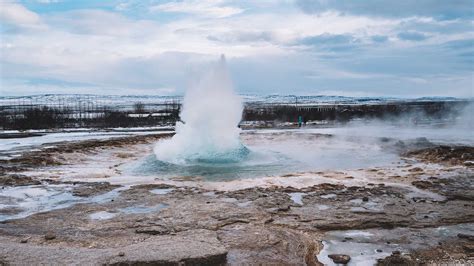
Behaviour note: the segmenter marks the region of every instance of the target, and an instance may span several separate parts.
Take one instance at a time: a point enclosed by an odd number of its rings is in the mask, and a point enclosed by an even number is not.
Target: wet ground
[[[439,263],[473,263],[474,256],[473,147],[467,144],[439,144],[428,139],[366,138],[356,139],[312,132],[247,131],[242,134],[243,142],[255,151],[282,154],[298,163],[284,169],[259,169],[245,177],[217,178],[213,175],[161,175],[134,171],[135,167],[152,154],[153,143],[170,135],[156,134],[105,139],[54,143],[20,151],[18,155],[0,162],[0,262],[4,264],[82,264],[235,265],[250,264],[333,265],[337,262],[353,265],[415,265]]]

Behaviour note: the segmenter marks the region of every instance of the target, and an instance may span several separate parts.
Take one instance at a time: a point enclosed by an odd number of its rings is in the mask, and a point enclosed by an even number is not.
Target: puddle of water
[[[433,234],[439,237],[454,237],[458,234],[460,233],[470,235],[474,235],[474,224],[458,224],[460,225],[448,226],[443,226],[436,228],[433,230]]]
[[[234,203],[238,201],[237,199],[233,198],[220,198],[221,201],[229,203]]]
[[[352,230],[348,231],[345,231],[343,234],[344,237],[349,237],[353,238],[356,237],[360,239],[370,239],[374,234],[369,232],[357,230]]]
[[[471,235],[474,234],[474,224],[461,224],[450,226],[444,226],[436,228],[412,229],[408,228],[384,229],[353,230],[345,231],[333,231],[326,234],[323,249],[317,257],[319,261],[325,265],[335,265],[328,255],[333,254],[344,254],[349,255],[351,259],[348,265],[374,265],[377,259],[386,257],[396,250],[403,252],[410,252],[410,250],[421,248],[426,248],[430,246],[437,245],[438,242],[452,238],[457,238],[457,234],[462,233]]]
[[[302,199],[305,194],[306,196],[306,193],[294,192],[296,193],[288,193],[288,194],[293,202],[300,205],[303,205]]]
[[[47,211],[64,208],[71,206],[78,200],[78,197],[73,196],[70,191],[70,188],[62,185],[52,185],[44,186],[38,185],[36,186],[6,187],[0,190],[0,210],[16,209],[20,211],[13,213],[0,214],[0,221],[11,219],[23,218],[35,213]]]
[[[128,186],[122,186],[114,189],[108,192],[101,194],[95,196],[87,199],[86,201],[88,202],[95,203],[103,203],[108,202],[115,198],[119,196],[121,192],[129,189],[130,187],[130,185],[126,185]]]
[[[136,206],[131,206],[123,208],[118,209],[117,212],[100,211],[89,215],[89,218],[93,220],[105,220],[113,218],[120,214],[120,213],[125,214],[142,214],[156,212],[161,210],[162,209],[167,207],[168,205],[161,203],[153,206],[138,205]]]
[[[430,212],[422,213],[418,213],[415,215],[417,220],[429,219],[433,220],[434,219],[439,219],[437,218],[441,215],[437,212],[431,211]]]
[[[356,206],[350,208],[351,211],[354,212],[381,212],[383,211],[383,207],[381,206],[379,206],[377,202],[369,201],[364,201],[361,199],[353,199],[349,201],[349,202]]]
[[[327,241],[323,241],[324,248],[317,257],[319,261],[325,265],[337,265],[327,255],[334,254],[342,254],[349,255],[351,258],[350,262],[346,265],[348,265],[374,266],[378,258],[383,258],[390,255],[392,251],[396,250],[396,247],[389,247],[386,245],[382,245],[367,243],[362,243],[344,242],[332,240]],[[377,252],[377,249],[382,250],[382,252]]]
[[[408,189],[412,190],[412,191],[406,194],[405,197],[406,199],[410,199],[419,198],[428,199],[434,201],[445,201],[446,199],[447,198],[439,194],[432,192],[419,189],[415,187],[411,187]]]
[[[127,190],[130,186],[124,186],[96,196],[86,198],[74,196],[72,192],[73,185],[56,185],[48,184],[46,185],[39,185],[12,187],[4,188],[0,190],[0,221],[15,219],[24,218],[36,213],[49,211],[66,208],[79,203],[101,203],[108,202],[117,197],[121,191]],[[16,210],[13,212],[9,212],[9,210]]]
[[[145,205],[132,206],[119,209],[120,212],[126,214],[142,214],[160,211],[162,209],[167,207],[167,205],[165,204],[161,204],[161,203],[154,206],[143,206]]]
[[[247,202],[238,203],[236,204],[240,207],[245,207],[249,206],[252,202],[253,201],[245,201]]]
[[[352,212],[359,213],[363,212],[367,212],[368,210],[362,207],[351,207],[350,210]]]
[[[93,220],[105,220],[113,218],[117,215],[117,213],[113,213],[105,211],[98,211],[100,212],[93,213],[89,215],[89,218]]]
[[[238,201],[237,199],[233,198],[221,198],[218,200],[229,203],[234,203]]]
[[[320,198],[327,199],[336,198],[337,196],[336,194],[330,193],[332,194],[327,194],[319,196],[322,197]]]
[[[151,193],[159,195],[164,195],[169,193],[175,190],[173,188],[169,188],[167,189],[154,189],[150,191]]]
[[[318,210],[326,210],[330,208],[330,206],[326,205],[317,205]]]
[[[217,194],[213,191],[211,191],[203,193],[204,196],[213,197],[217,196],[215,195]]]
[[[362,204],[363,200],[361,199],[353,199],[348,202],[350,202],[354,204],[358,204],[356,205]]]

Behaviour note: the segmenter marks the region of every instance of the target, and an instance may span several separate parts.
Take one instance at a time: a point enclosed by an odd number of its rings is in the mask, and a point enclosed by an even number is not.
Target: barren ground
[[[415,265],[435,263],[474,263],[474,193],[472,189],[474,170],[473,165],[474,147],[466,146],[405,143],[398,151],[404,163],[389,167],[376,167],[347,170],[304,171],[278,176],[226,181],[210,181],[201,177],[179,176],[163,179],[152,177],[131,177],[123,172],[123,165],[135,161],[152,152],[153,143],[167,135],[147,135],[104,140],[93,140],[59,143],[33,151],[22,152],[22,156],[0,162],[0,261],[2,265],[58,264],[177,265],[215,265],[268,264],[315,265],[334,263],[327,255],[341,254],[350,255],[352,265],[368,264],[393,265],[396,261],[403,265]]]

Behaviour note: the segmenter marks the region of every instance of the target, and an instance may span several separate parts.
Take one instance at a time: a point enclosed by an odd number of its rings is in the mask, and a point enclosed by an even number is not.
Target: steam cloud
[[[227,69],[224,55],[222,55],[220,61],[212,67],[210,71],[206,74],[195,84],[188,89],[184,98],[182,111],[180,117],[184,122],[178,122],[176,126],[176,133],[172,138],[158,142],[155,147],[154,151],[158,160],[164,161],[176,164],[183,164],[192,161],[200,161],[224,159],[227,155],[231,157],[241,151],[243,147],[239,138],[240,130],[237,126],[241,119],[243,108],[242,100],[234,91],[232,82],[229,73]]]

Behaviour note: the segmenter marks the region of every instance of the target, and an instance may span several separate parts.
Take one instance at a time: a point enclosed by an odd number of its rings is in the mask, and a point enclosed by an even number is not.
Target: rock
[[[3,186],[22,186],[33,185],[37,185],[41,184],[41,182],[30,177],[23,175],[15,174],[12,174],[8,175],[0,175],[0,185]]]
[[[452,259],[453,258],[455,260],[459,260],[464,258],[465,256],[465,254],[461,253],[454,253],[450,255]]]
[[[474,241],[474,235],[465,234],[461,233],[460,232],[457,236],[458,238],[465,239],[472,241]]]
[[[138,228],[135,232],[139,234],[160,235],[164,235],[172,233],[171,232],[168,228],[161,226],[149,226],[151,227]]]
[[[415,167],[408,170],[410,172],[423,172],[423,169],[419,167]]]
[[[391,266],[395,265],[400,266],[413,266],[418,265],[408,256],[402,256],[400,252],[401,251],[393,251],[391,255],[385,258],[381,259],[378,260],[376,265],[379,266]]]
[[[223,244],[217,239],[217,233],[206,230],[195,230],[192,232],[184,232],[181,236],[167,237],[157,237],[149,238],[122,246],[118,247],[91,248],[79,247],[76,245],[61,245],[59,242],[57,245],[39,244],[23,244],[4,241],[5,237],[0,237],[0,266],[3,261],[11,263],[21,262],[20,265],[69,265],[72,263],[76,265],[226,265],[227,257],[227,251]],[[111,237],[111,241],[116,240]],[[123,252],[123,256],[119,255]]]
[[[472,243],[467,243],[463,245],[463,249],[468,253],[473,253],[474,251],[474,244]]]
[[[380,253],[384,251],[380,249],[378,249],[377,248],[376,252]]]
[[[16,207],[8,207],[0,209],[0,215],[12,215],[20,213],[24,210],[23,209]]]
[[[135,156],[131,153],[119,152],[121,153],[116,153],[115,155],[119,158],[124,159],[133,157]]]
[[[413,181],[412,184],[413,185],[418,188],[421,189],[426,189],[431,187],[434,185],[431,182],[422,180],[418,180],[420,181]]]
[[[176,187],[171,185],[165,184],[141,184],[139,185],[134,185],[133,188],[135,189],[146,190],[148,191],[154,189],[176,189]]]
[[[120,186],[116,185],[111,185],[110,183],[106,182],[97,182],[95,183],[91,183],[83,184],[79,187],[74,188],[72,192],[73,195],[79,197],[89,197],[108,192]]]
[[[30,238],[24,238],[20,240],[20,243],[27,243],[29,239]]]
[[[461,200],[470,201],[474,200],[474,192],[470,191],[467,191],[459,189],[458,191],[448,191],[447,195],[445,196],[450,200]]]
[[[290,205],[284,205],[279,207],[278,207],[277,211],[280,212],[285,212],[290,210]]]
[[[118,256],[122,257],[126,255],[125,254],[124,252],[120,252],[119,251]]]
[[[340,264],[347,264],[351,259],[349,255],[339,254],[331,254],[327,256],[335,262],[333,263]]]
[[[466,161],[472,161],[474,158],[474,147],[466,146],[453,146],[442,145],[434,147],[426,148],[408,152],[404,156],[415,157],[424,161],[439,163],[443,163],[453,165],[462,165]]]
[[[274,220],[274,219],[270,217],[271,218],[266,219],[264,222],[264,224],[272,223]]]
[[[364,197],[363,196],[362,201],[367,202],[369,201],[369,198],[368,197]]]
[[[50,232],[46,233],[45,237],[44,235],[45,240],[53,240],[57,237],[56,236],[54,233]]]

